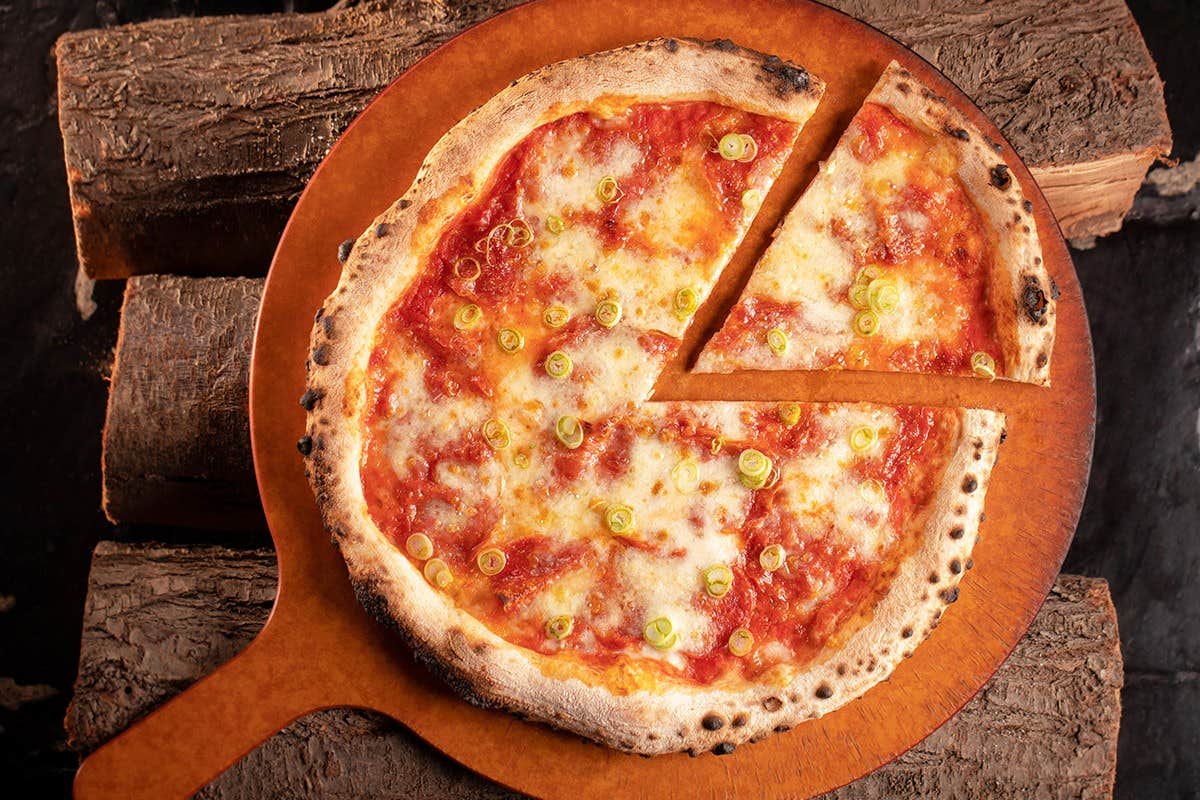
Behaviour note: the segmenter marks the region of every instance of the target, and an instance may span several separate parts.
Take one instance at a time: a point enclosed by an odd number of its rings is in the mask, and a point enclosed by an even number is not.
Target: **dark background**
[[[76,669],[81,614],[91,549],[98,539],[131,536],[107,523],[100,511],[100,434],[122,290],[120,282],[95,287],[96,312],[85,321],[74,307],[76,262],[55,104],[52,44],[63,31],[135,22],[153,17],[316,9],[330,3],[317,0],[0,0],[0,369],[5,375],[0,388],[0,647],[0,796],[66,798],[77,759],[63,749],[62,719]],[[1118,798],[1200,799],[1200,222],[1158,224],[1140,220],[1088,250],[1072,252],[1085,293],[1096,353],[1099,406],[1094,468],[1083,516],[1064,570],[1108,578],[1118,610],[1126,669],[1117,787]],[[1197,69],[1200,4],[1194,0],[1131,0],[1130,5],[1164,78],[1177,158],[1188,161],[1200,150],[1200,76]],[[181,542],[191,535],[184,531],[154,530],[154,538]]]

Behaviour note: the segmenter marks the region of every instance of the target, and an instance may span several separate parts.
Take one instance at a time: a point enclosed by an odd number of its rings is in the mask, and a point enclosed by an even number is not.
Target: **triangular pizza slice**
[[[971,121],[893,62],[878,82],[797,204],[786,217],[723,326],[700,355],[695,369],[701,372],[727,372],[742,369],[844,369],[1000,377],[1047,385],[1054,333],[1056,286],[1044,267],[1032,209],[1002,155],[1002,147],[984,136]]]

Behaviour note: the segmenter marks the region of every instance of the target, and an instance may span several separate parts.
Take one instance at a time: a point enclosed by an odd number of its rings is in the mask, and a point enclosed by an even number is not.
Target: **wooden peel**
[[[1009,165],[1033,202],[1047,264],[1062,290],[1051,387],[849,374],[807,376],[780,390],[777,375],[730,377],[712,390],[726,395],[808,390],[815,396],[897,397],[922,402],[986,401],[1009,414],[1009,439],[993,477],[983,538],[958,600],[931,638],[883,684],[832,714],[727,756],[635,758],[462,702],[414,667],[399,639],[370,620],[350,592],[343,565],[321,527],[294,443],[303,430],[303,369],[312,314],[337,281],[336,247],[404,191],[423,155],[443,131],[508,81],[549,61],[660,35],[714,38],[736,28],[744,44],[800,61],[830,82],[830,91],[739,255],[713,304],[727,304],[778,217],[892,57],[969,114],[982,131],[998,140],[999,132],[947,81],[895,43],[852,20],[817,4],[750,0],[733,6],[719,1],[641,5],[634,16],[612,0],[542,0],[478,26],[411,69],[351,127],[320,168],[291,216],[267,282],[256,336],[250,387],[251,433],[260,492],[280,559],[279,593],[268,625],[246,652],[100,749],[86,761],[75,783],[78,798],[170,798],[189,794],[287,720],[324,705],[356,705],[381,711],[405,723],[434,746],[495,781],[544,797],[692,797],[700,786],[716,793],[810,796],[843,784],[893,759],[943,723],[982,687],[1025,631],[1051,586],[1077,521],[1090,460],[1095,401],[1090,342],[1078,283],[1050,211],[1025,168],[1010,156]],[[676,363],[660,384],[660,393],[687,387]],[[448,92],[447,75],[459,76]]]

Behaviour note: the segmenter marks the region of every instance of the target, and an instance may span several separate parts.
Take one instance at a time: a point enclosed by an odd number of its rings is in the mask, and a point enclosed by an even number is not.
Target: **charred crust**
[[[901,630],[901,634],[902,638],[911,638],[915,632],[911,626],[907,626]]]
[[[378,239],[384,237],[390,232],[390,226],[387,222],[382,222],[377,224],[374,230],[375,235]]]
[[[321,321],[322,330],[327,338],[333,338],[334,330],[334,321],[335,317],[332,315],[325,315]]]
[[[313,440],[311,436],[306,435],[297,440],[297,451],[303,456],[307,457],[313,452]]]
[[[1024,210],[1028,213],[1033,213],[1033,206],[1032,202],[1027,199],[1022,201],[1022,206]]]
[[[1060,290],[1055,279],[1051,276],[1049,276],[1050,289],[1051,289],[1050,295],[1052,299],[1057,300],[1060,296]]]
[[[321,366],[326,366],[329,362],[329,349],[327,345],[323,344],[315,348],[312,353],[311,359],[313,363]]]
[[[1021,290],[1021,305],[1025,307],[1025,312],[1033,323],[1041,323],[1046,314],[1046,310],[1050,305],[1050,301],[1046,299],[1046,293],[1042,289],[1042,282],[1032,275],[1025,275],[1025,288]]]
[[[717,731],[724,727],[725,723],[725,718],[718,714],[711,713],[703,717],[701,724],[704,729],[710,731]]]
[[[834,692],[832,687],[825,683],[823,683],[817,687],[814,693],[818,699],[828,699],[832,697]]]
[[[847,673],[848,669],[845,664],[840,664],[836,666],[836,671],[839,676],[843,676]]]
[[[719,756],[733,753],[736,748],[735,744],[731,742],[721,742],[712,749],[712,753]]]
[[[398,208],[401,210],[405,210],[411,205],[411,201],[406,199],[401,199],[398,203]]]
[[[956,575],[962,573],[962,563],[959,558],[955,558],[950,561],[948,566],[951,573]]]
[[[783,733],[789,731],[791,728],[791,726],[787,724],[781,724],[774,727],[773,732],[778,733]]]
[[[318,389],[308,388],[299,399],[299,404],[305,411],[312,411],[323,397],[323,392]]]
[[[936,584],[940,582],[940,577],[937,572],[931,572],[928,578],[928,582],[932,584]]]
[[[764,59],[761,66],[762,70],[770,77],[774,89],[779,96],[785,97],[790,93],[800,94],[808,91],[810,84],[810,77],[807,71],[801,67],[788,63],[777,56],[771,55]]]
[[[323,305],[314,313],[314,323],[319,322],[322,318],[324,314],[325,310]]]
[[[1044,352],[1040,352],[1036,358],[1036,366],[1039,368],[1044,368],[1048,363],[1048,355]]]
[[[895,85],[896,90],[902,94],[907,95],[911,92],[911,86],[907,82],[901,81]]]
[[[964,128],[947,125],[943,125],[943,130],[946,134],[956,139],[963,141],[969,141],[970,137],[968,132]]]
[[[783,705],[783,700],[776,696],[770,696],[762,699],[762,705],[765,711],[772,713],[779,711]]]
[[[962,489],[964,493],[973,493],[978,487],[978,480],[972,475],[967,475],[962,484]]]
[[[743,727],[749,722],[749,716],[744,713],[739,713],[732,718],[731,725],[732,727],[737,728]]]
[[[974,564],[973,558],[968,558],[965,564],[965,569],[970,570],[973,568]]]
[[[706,44],[716,50],[723,52],[735,52],[739,49],[737,45],[728,39],[721,38],[708,41]]]
[[[339,245],[338,252],[338,258],[339,262],[344,264],[348,259],[352,251],[355,241],[353,238],[344,241]]]
[[[999,441],[1002,445],[1006,441],[1007,437],[1007,432],[1006,428],[1001,430],[999,438]]]
[[[669,38],[664,41],[664,46],[667,51],[671,53],[677,52],[679,48],[678,42],[675,39]]]
[[[1011,186],[1012,180],[1008,166],[1002,163],[993,166],[989,172],[991,185],[1000,190],[1006,190]]]
[[[953,604],[959,598],[959,590],[957,586],[953,586],[939,592],[939,598],[947,605]]]

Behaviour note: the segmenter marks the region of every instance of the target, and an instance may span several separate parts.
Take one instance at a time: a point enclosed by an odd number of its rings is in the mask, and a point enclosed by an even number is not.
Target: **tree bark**
[[[387,83],[452,34],[515,4],[518,0],[379,0],[316,14],[166,20],[63,35],[57,46],[59,113],[80,262],[93,279],[145,273],[263,275],[289,210],[312,172],[344,127]],[[1171,148],[1161,80],[1133,19],[1122,0],[1010,1],[936,0],[899,4],[884,0],[833,0],[831,4],[879,27],[939,66],[999,124],[1040,181],[1068,237],[1089,236],[1117,229],[1150,162]]]
[[[248,374],[254,327],[263,281],[255,279],[145,276],[131,279],[126,286],[103,438],[103,508],[111,522],[142,522],[219,529],[261,529],[265,526],[251,458],[248,416]]]
[[[1062,576],[1026,636],[985,689],[954,718],[899,760],[826,797],[840,800],[867,798],[1110,798],[1115,766],[1122,668],[1115,614],[1104,580]],[[215,546],[186,548],[102,542],[95,551],[85,612],[79,674],[66,721],[70,747],[88,752],[229,658],[246,645],[266,619],[274,593],[275,561],[270,550],[239,551]],[[397,723],[374,713],[340,708],[309,715],[272,738],[207,787],[199,797],[217,799],[305,796],[328,798],[511,798],[515,795],[455,765]]]

